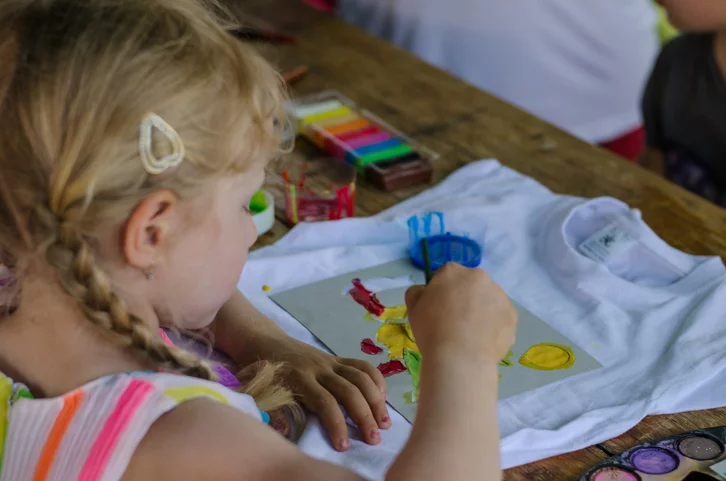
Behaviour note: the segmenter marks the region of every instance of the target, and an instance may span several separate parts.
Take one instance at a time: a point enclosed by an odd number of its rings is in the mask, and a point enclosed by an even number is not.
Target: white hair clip
[[[184,160],[185,152],[184,146],[180,136],[174,129],[158,115],[154,113],[149,113],[142,121],[140,128],[139,146],[141,159],[145,169],[149,174],[156,175],[161,174],[169,168],[177,166]],[[153,143],[152,134],[155,127],[170,143],[172,147],[172,153],[168,154],[161,158],[157,158],[153,153],[152,144]]]

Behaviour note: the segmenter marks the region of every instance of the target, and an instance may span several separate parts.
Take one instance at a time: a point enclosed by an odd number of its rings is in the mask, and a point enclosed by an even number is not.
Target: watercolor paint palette
[[[726,426],[689,432],[634,447],[594,468],[581,477],[579,481],[722,481],[726,480],[718,466],[726,457]]]
[[[328,91],[298,99],[288,105],[288,111],[295,121],[298,133],[331,156],[355,166],[361,174],[370,182],[381,189],[389,191],[431,181],[433,174],[432,161],[439,157],[436,153],[407,137],[368,111],[357,106],[352,101],[336,91]]]

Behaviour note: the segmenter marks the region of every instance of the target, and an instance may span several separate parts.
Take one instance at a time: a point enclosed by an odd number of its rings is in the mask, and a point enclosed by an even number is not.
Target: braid
[[[209,367],[198,357],[181,349],[165,344],[142,319],[128,311],[125,304],[113,290],[108,278],[95,261],[94,254],[89,244],[69,222],[62,222],[58,231],[60,235],[50,241],[46,251],[47,261],[58,271],[60,283],[67,293],[77,300],[86,318],[99,327],[107,331],[113,341],[129,348],[141,357],[150,360],[157,368],[212,381],[215,377]],[[54,215],[46,209],[39,208],[35,211],[39,219],[44,218],[46,223],[54,223]]]

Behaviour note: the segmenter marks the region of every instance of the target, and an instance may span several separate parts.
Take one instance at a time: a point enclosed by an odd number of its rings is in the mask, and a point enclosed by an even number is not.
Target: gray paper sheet
[[[367,279],[411,277],[412,283],[419,284],[424,283],[424,274],[405,259],[349,273],[273,295],[272,300],[298,320],[332,351],[338,356],[366,360],[375,365],[389,361],[388,351],[384,345],[377,341],[377,332],[381,324],[378,320],[366,319],[366,310],[349,295],[344,295],[352,286],[352,279],[360,278],[365,286]],[[517,339],[509,359],[509,366],[500,366],[499,399],[504,399],[602,366],[596,360],[547,324],[513,301],[519,315]],[[387,395],[389,403],[411,423],[415,418],[416,404],[406,400],[413,390],[413,384],[410,376],[404,372],[387,378]],[[403,304],[406,287],[398,287],[375,293],[381,303],[387,307]],[[572,354],[575,360],[571,367],[557,370],[538,370],[520,363],[520,359],[527,351],[529,360],[540,364],[561,363]],[[367,337],[385,350],[382,354],[370,355],[361,352],[361,341]],[[563,350],[558,346],[564,346],[571,351]]]

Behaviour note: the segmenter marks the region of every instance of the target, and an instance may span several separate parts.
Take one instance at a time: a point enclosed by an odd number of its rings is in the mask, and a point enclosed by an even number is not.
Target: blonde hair
[[[227,33],[219,18],[220,7],[189,0],[5,0],[0,5],[0,116],[3,120],[0,142],[0,262],[12,264],[22,258],[37,254],[53,267],[64,290],[77,301],[88,320],[108,333],[111,339],[162,369],[205,379],[214,379],[209,367],[195,355],[165,344],[144,321],[130,312],[113,289],[111,281],[95,261],[93,247],[99,225],[123,222],[144,197],[157,189],[170,189],[181,197],[190,197],[208,180],[234,172],[245,172],[253,163],[267,160],[281,149],[284,122],[284,90],[278,73],[259,55]],[[177,131],[185,146],[184,163],[160,175],[149,175],[143,167],[139,150],[139,128],[143,117],[154,111]],[[289,392],[273,383],[277,366],[265,365],[251,385],[263,409],[275,409],[293,403]],[[170,149],[163,136],[153,136],[153,154],[163,157]]]

